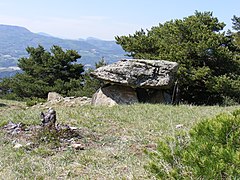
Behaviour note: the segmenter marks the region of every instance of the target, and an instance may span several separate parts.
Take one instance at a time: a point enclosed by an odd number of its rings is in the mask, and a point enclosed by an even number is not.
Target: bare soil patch
[[[99,139],[100,136],[86,128],[71,127],[67,125],[63,124],[57,124],[54,129],[50,129],[46,127],[39,125],[26,125],[22,123],[16,123],[10,122],[1,128],[5,134],[6,140],[12,143],[14,148],[26,148],[29,150],[37,148],[42,145],[54,150],[58,151],[62,151],[66,150],[70,148],[77,150],[83,150],[93,148],[98,145],[96,143]]]

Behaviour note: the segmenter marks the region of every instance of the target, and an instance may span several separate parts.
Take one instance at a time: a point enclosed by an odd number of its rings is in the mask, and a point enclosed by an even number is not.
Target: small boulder
[[[23,147],[23,145],[19,143],[16,143],[13,148],[15,149],[19,149],[19,148]]]
[[[70,147],[74,148],[76,150],[84,150],[86,148],[81,144],[77,143],[73,143],[73,145],[72,143]]]
[[[50,92],[48,93],[48,97],[47,101],[59,101],[63,100],[63,97],[59,94],[55,92]]]

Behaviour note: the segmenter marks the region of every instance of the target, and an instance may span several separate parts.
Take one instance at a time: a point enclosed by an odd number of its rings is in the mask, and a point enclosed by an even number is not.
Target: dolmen
[[[175,84],[175,79],[178,68],[178,63],[164,60],[156,60],[134,59],[124,59],[115,63],[100,67],[95,70],[90,75],[102,81],[104,85],[93,95],[92,100],[92,105],[105,105],[112,106],[118,104],[131,104],[140,102],[145,103],[172,103],[173,100],[172,95]]]

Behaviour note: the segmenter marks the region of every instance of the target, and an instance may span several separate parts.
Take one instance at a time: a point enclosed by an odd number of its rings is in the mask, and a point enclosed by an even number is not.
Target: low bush
[[[151,160],[146,168],[155,175],[158,179],[236,179],[240,178],[240,109],[229,114],[220,114],[214,118],[203,121],[191,129],[189,133],[185,132],[177,132],[175,136],[166,138],[164,141],[160,141],[158,144],[157,150],[152,152],[148,151],[147,152]]]
[[[24,100],[26,101],[26,105],[29,106],[33,106],[39,103],[43,103],[47,101],[46,100],[41,98],[34,97],[32,98],[25,98]]]

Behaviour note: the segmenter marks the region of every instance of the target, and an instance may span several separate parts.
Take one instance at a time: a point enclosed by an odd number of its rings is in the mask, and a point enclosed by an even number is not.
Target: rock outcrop
[[[92,76],[105,82],[105,87],[101,88],[93,95],[92,102],[93,105],[107,105],[111,106],[117,104],[130,104],[138,102],[157,103],[170,103],[174,100],[171,98],[172,94],[171,90],[174,85],[175,79],[175,75],[178,69],[178,64],[175,62],[171,62],[163,60],[155,60],[133,59],[129,59],[127,60],[122,60],[118,62],[105,66],[101,67],[97,69],[91,73]]]
[[[91,75],[106,82],[128,86],[135,88],[146,88],[163,89],[167,89],[171,88],[174,82],[174,76],[178,69],[178,65],[176,62],[172,62],[161,60],[154,60],[132,59],[127,60],[122,60],[112,64],[105,66],[99,68],[92,72]]]

